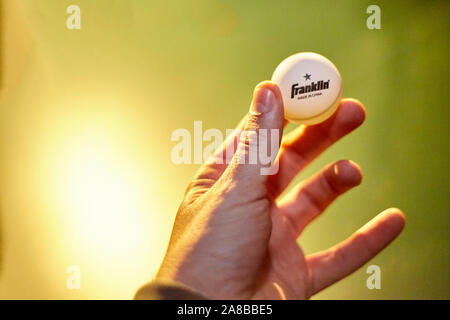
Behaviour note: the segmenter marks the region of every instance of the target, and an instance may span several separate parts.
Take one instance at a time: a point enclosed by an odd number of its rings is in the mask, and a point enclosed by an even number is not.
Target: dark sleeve
[[[134,299],[137,300],[205,300],[207,299],[192,289],[186,286],[182,285],[178,283],[161,281],[153,281],[145,285],[140,288],[135,295]]]

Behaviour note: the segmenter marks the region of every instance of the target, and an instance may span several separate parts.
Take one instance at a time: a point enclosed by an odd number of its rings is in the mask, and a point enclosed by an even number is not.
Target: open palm
[[[277,168],[276,174],[271,175],[261,174],[262,164],[249,164],[248,157],[252,146],[271,145],[271,139],[280,139],[281,134],[255,138],[250,135],[241,135],[241,132],[257,132],[263,129],[277,129],[281,133],[285,124],[282,100],[278,87],[270,82],[264,82],[256,87],[250,110],[224,145],[199,171],[189,186],[176,218],[168,250],[158,274],[158,279],[169,279],[183,284],[212,299],[306,299],[356,270],[391,242],[401,231],[406,220],[400,210],[391,208],[380,214],[346,240],[327,250],[305,257],[297,242],[297,238],[308,224],[325,210],[328,205],[340,195],[361,182],[361,171],[355,163],[345,160],[331,164],[312,177],[299,184],[284,198],[279,197],[296,175],[325,149],[364,122],[365,113],[361,104],[355,100],[343,100],[335,114],[323,123],[311,126],[301,126],[283,138],[275,163],[271,168]],[[238,146],[231,159],[227,158],[229,147]]]

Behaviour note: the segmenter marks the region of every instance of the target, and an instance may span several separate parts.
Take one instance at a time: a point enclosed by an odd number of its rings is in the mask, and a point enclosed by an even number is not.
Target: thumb
[[[283,104],[280,91],[277,85],[269,81],[265,81],[256,86],[248,115],[243,130],[240,135],[238,146],[235,154],[229,165],[220,179],[222,183],[232,185],[233,189],[242,190],[253,190],[257,193],[255,188],[261,189],[264,194],[268,175],[275,174],[278,170],[272,166],[278,153],[284,124],[284,113]]]

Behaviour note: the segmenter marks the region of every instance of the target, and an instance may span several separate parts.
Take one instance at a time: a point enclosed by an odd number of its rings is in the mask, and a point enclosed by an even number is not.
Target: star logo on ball
[[[304,76],[305,80],[311,80],[311,74],[306,73]]]

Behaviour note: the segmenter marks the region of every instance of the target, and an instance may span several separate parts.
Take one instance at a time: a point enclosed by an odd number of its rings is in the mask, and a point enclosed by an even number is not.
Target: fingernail
[[[253,99],[250,108],[250,113],[254,115],[260,115],[266,113],[270,111],[275,107],[276,107],[277,101],[276,97],[273,91],[267,88],[263,87],[257,87],[254,92]]]

